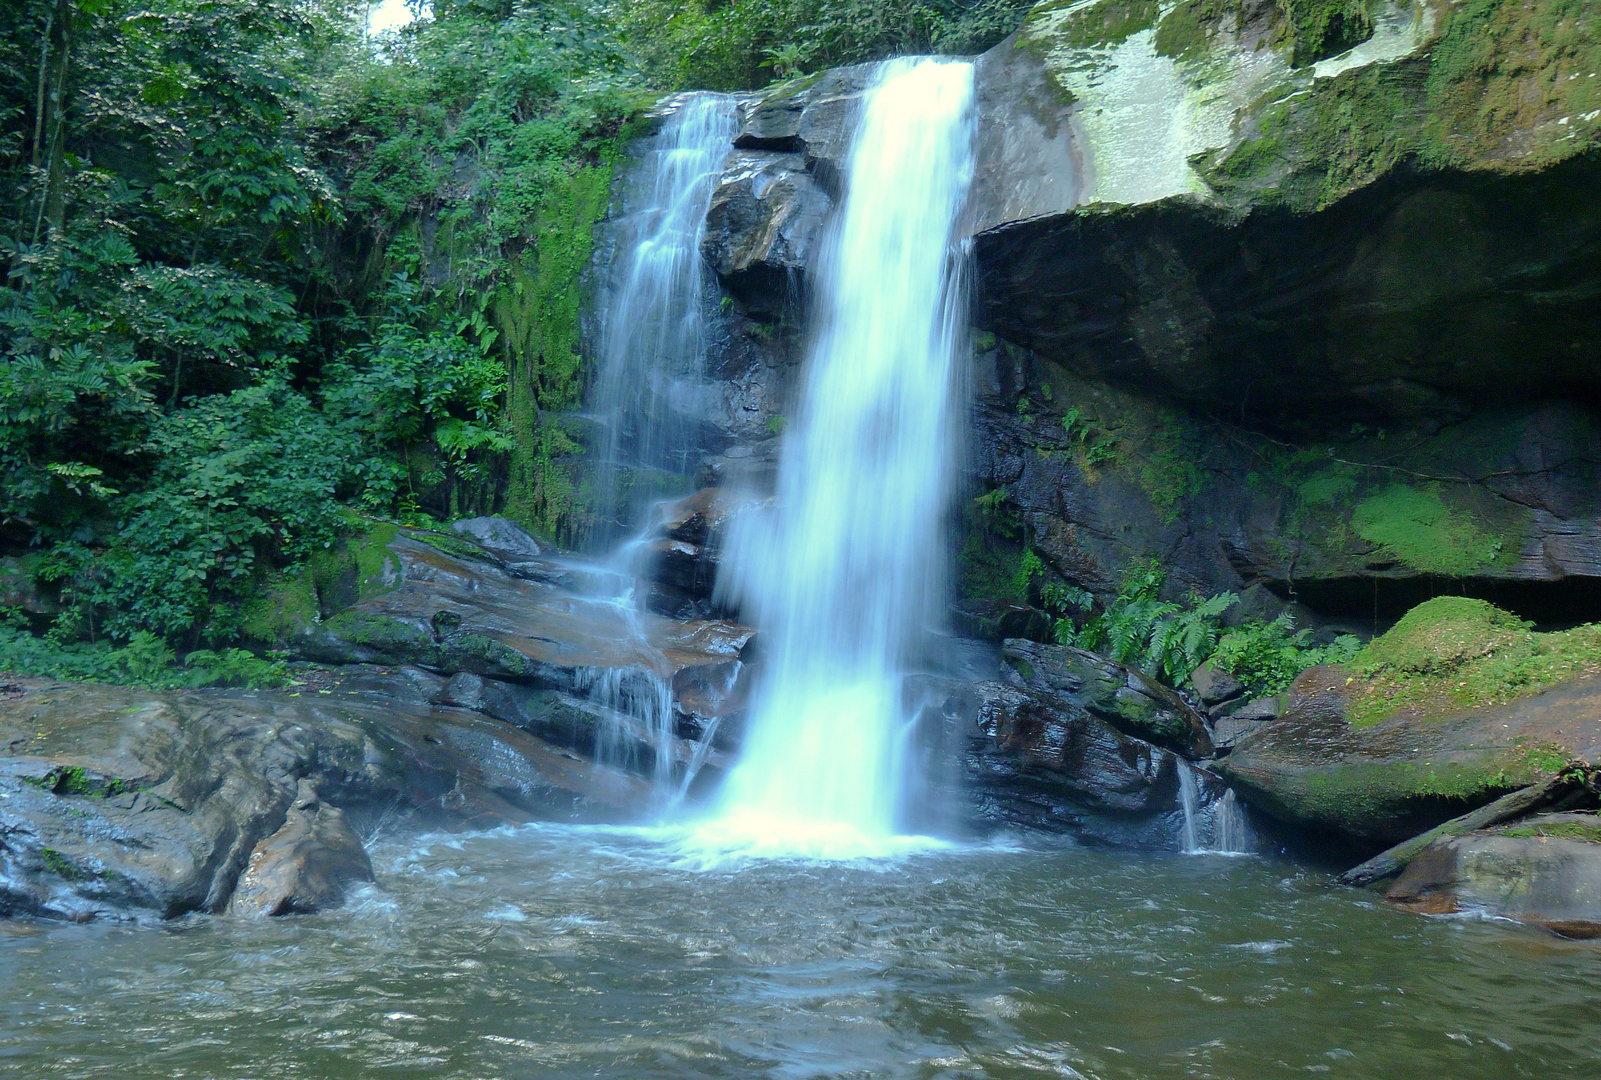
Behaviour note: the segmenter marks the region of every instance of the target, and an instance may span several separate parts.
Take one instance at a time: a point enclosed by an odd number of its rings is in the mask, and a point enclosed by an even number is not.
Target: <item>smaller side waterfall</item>
[[[1219,797],[1203,805],[1197,770],[1185,762],[1179,761],[1179,804],[1183,816],[1180,837],[1181,851],[1186,854],[1240,855],[1255,851],[1255,838],[1232,789],[1228,789]]]
[[[605,427],[595,499],[597,544],[608,545],[621,538],[626,522],[655,493],[673,486],[698,461],[696,416],[705,412],[707,400],[716,393],[705,378],[705,310],[716,294],[699,247],[719,169],[737,131],[732,98],[716,93],[687,94],[651,139],[639,166],[631,171],[613,227],[617,248],[599,309],[599,367],[591,405]]]

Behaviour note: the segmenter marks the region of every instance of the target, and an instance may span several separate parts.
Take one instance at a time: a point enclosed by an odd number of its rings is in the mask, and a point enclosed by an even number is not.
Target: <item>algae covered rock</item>
[[[1305,671],[1292,685],[1283,715],[1242,740],[1217,768],[1247,801],[1283,821],[1376,843],[1401,841],[1514,790],[1536,784],[1577,765],[1592,767],[1601,761],[1601,631],[1589,626],[1558,634],[1536,634],[1515,618],[1481,601],[1457,597],[1428,601],[1367,647],[1349,667],[1327,666]]]
[[[979,61],[981,148],[974,209],[979,325],[1086,375],[1135,384],[1170,401],[1253,413],[1284,427],[1443,413],[1508,388],[1595,380],[1595,334],[1573,333],[1595,317],[1587,305],[1597,273],[1596,147],[1601,144],[1601,9],[1573,0],[1348,3],[1332,0],[1135,2],[1040,4],[1018,33]],[[1309,417],[1310,399],[1331,407]]]

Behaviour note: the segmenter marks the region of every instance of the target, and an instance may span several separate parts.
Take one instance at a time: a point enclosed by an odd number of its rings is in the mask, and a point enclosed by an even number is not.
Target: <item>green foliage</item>
[[[0,523],[40,554],[37,576],[65,608],[29,664],[131,680],[148,633],[174,647],[280,638],[316,616],[321,568],[348,559],[349,506],[414,522],[505,509],[540,531],[572,537],[582,516],[581,480],[568,460],[579,450],[557,415],[578,405],[585,378],[578,326],[595,222],[605,213],[614,169],[651,96],[618,45],[608,9],[584,2],[454,3],[378,46],[361,38],[358,7],[343,0],[78,0],[64,25],[52,0],[23,0],[0,13],[0,254],[9,272],[0,294]],[[236,680],[242,654],[198,651],[182,677]]]
[[[1354,635],[1341,635],[1329,644],[1319,645],[1310,641],[1311,631],[1307,629],[1296,630],[1291,616],[1286,613],[1271,621],[1252,619],[1222,634],[1210,658],[1212,665],[1238,678],[1252,698],[1281,694],[1302,671],[1318,665],[1347,663],[1361,650],[1362,644]]]
[[[1385,634],[1371,642],[1350,663],[1351,723],[1366,727],[1402,710],[1426,717],[1444,715],[1468,708],[1496,704],[1545,690],[1567,679],[1601,671],[1601,626],[1591,624],[1560,632],[1539,633],[1510,613],[1479,600],[1463,597],[1437,597],[1412,609]]]
[[[1105,609],[1076,630],[1066,618],[1057,622],[1056,635],[1061,643],[1104,652],[1117,661],[1141,669],[1176,686],[1187,684],[1190,673],[1210,656],[1219,639],[1221,615],[1238,600],[1235,594],[1225,592],[1206,599],[1192,594],[1185,605],[1159,598],[1166,581],[1166,572],[1154,560],[1132,564],[1118,595],[1107,603]]]
[[[106,641],[63,643],[29,634],[18,619],[0,612],[0,671],[46,678],[93,681],[158,688],[171,688],[234,685],[255,689],[282,686],[288,682],[288,668],[282,661],[267,661],[239,648],[221,651],[197,650],[185,655],[181,667],[173,650],[158,636],[145,630],[136,632],[127,645],[119,648]]]
[[[1089,421],[1083,418],[1081,410],[1073,405],[1063,417],[1063,426],[1068,440],[1079,452],[1085,465],[1094,466],[1116,462],[1119,457],[1116,437],[1105,433]]]
[[[1467,576],[1499,556],[1503,542],[1478,526],[1467,512],[1447,506],[1436,487],[1422,489],[1396,484],[1356,505],[1351,522],[1360,536],[1407,565],[1420,571],[1455,576]]]
[[[1032,3],[1028,0],[702,0],[624,0],[617,7],[624,40],[654,82],[667,88],[746,89],[827,67],[879,59],[892,55],[941,53],[963,55],[981,52],[1018,28]]]

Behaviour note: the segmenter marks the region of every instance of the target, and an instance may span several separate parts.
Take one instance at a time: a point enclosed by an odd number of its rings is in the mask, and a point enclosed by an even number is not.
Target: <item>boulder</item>
[[[1566,937],[1590,939],[1601,937],[1601,824],[1594,813],[1558,813],[1537,815],[1500,828],[1437,841],[1415,858],[1387,892],[1388,901],[1409,910],[1432,914],[1470,910],[1531,923]]]
[[[1216,668],[1210,661],[1199,665],[1191,675],[1191,684],[1202,703],[1208,706],[1214,706],[1237,699],[1244,691],[1244,686],[1230,674]]]
[[[348,824],[342,811],[320,802],[313,782],[303,778],[282,828],[256,845],[228,905],[229,914],[252,916],[278,916],[295,913],[310,914],[343,903],[347,884],[374,881],[371,864],[361,841]]]
[[[1545,692],[1498,705],[1430,715],[1408,710],[1367,726],[1356,726],[1348,719],[1351,692],[1346,671],[1333,665],[1304,671],[1291,686],[1283,715],[1241,740],[1216,767],[1242,799],[1275,818],[1304,828],[1345,835],[1378,847],[1399,842],[1515,790],[1541,782],[1574,763],[1601,764],[1601,675],[1575,678]]]
[[[471,539],[490,552],[512,563],[540,557],[544,552],[540,544],[518,525],[503,517],[478,517],[454,522],[450,525],[451,531]]]
[[[1212,757],[1213,748],[1202,718],[1174,691],[1138,671],[1089,651],[1011,638],[1003,644],[1003,656],[1024,687],[1060,698],[1131,736],[1168,748],[1194,760]]]
[[[539,819],[610,820],[636,815],[650,803],[648,785],[622,772],[595,765],[504,722],[464,710],[421,704],[362,691],[260,692],[207,690],[168,692],[22,679],[0,694],[0,914],[76,919],[223,911],[259,853],[242,911],[294,910],[331,903],[340,883],[363,877],[351,824],[401,812],[431,826],[480,828]]]
[[[992,681],[967,685],[946,701],[945,710],[969,726],[968,775],[982,794],[1009,807],[999,812],[1006,818],[1033,817],[1026,810],[1042,800],[1061,802],[1100,813],[1142,817],[1173,809],[1178,788],[1176,756],[1122,732],[1077,704],[1058,696]]]

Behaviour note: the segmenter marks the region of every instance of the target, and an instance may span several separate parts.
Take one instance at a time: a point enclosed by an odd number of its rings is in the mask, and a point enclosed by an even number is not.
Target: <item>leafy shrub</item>
[[[1296,631],[1288,614],[1273,621],[1251,620],[1225,631],[1221,616],[1238,601],[1230,591],[1205,599],[1192,592],[1183,603],[1160,599],[1167,572],[1154,561],[1133,563],[1117,596],[1079,629],[1067,618],[1058,619],[1055,635],[1060,643],[1102,652],[1176,686],[1187,686],[1192,672],[1208,660],[1238,678],[1254,697],[1281,693],[1298,673],[1313,665],[1348,662],[1362,646],[1356,638],[1346,634],[1327,646],[1312,644],[1309,630]]]
[[[264,660],[242,649],[229,649],[219,653],[201,649],[187,654],[180,668],[176,655],[163,639],[147,631],[135,631],[127,645],[119,648],[106,641],[65,643],[28,633],[21,613],[12,608],[0,610],[0,670],[38,677],[167,688],[233,685],[255,689],[282,686],[288,682],[288,667],[281,661]]]
[[[1342,635],[1327,645],[1310,643],[1311,630],[1295,630],[1292,616],[1286,613],[1271,621],[1251,619],[1221,635],[1210,658],[1214,666],[1236,677],[1253,697],[1276,695],[1286,690],[1295,677],[1307,668],[1324,664],[1348,663],[1362,649],[1362,643],[1354,635]]]
[[[624,40],[641,61],[648,77],[665,87],[734,90],[760,87],[773,78],[788,78],[806,71],[906,54],[971,54],[981,52],[1019,27],[1033,0],[699,0],[624,0],[617,9]]]
[[[1156,562],[1150,561],[1133,564],[1118,595],[1079,630],[1067,619],[1057,621],[1056,636],[1061,643],[1104,652],[1119,662],[1140,668],[1176,686],[1187,683],[1191,672],[1213,654],[1221,632],[1220,616],[1238,600],[1232,592],[1204,599],[1191,593],[1186,605],[1160,599],[1159,594],[1166,580],[1166,572]]]

